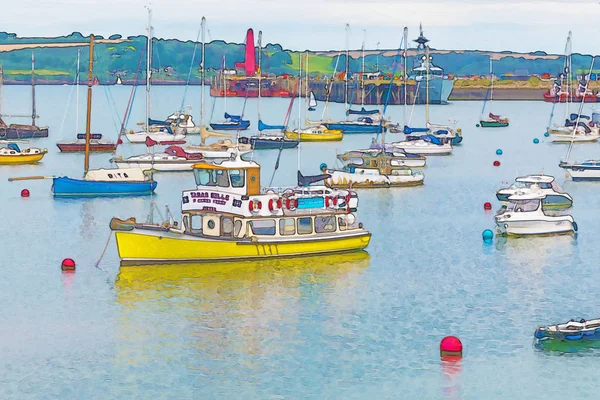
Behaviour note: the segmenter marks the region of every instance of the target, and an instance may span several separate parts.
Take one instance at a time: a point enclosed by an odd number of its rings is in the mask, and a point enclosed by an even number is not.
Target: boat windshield
[[[197,187],[198,186],[230,187],[228,170],[205,169],[199,168],[201,169],[195,169],[194,172]]]
[[[510,189],[520,189],[529,187],[531,185],[530,183],[522,182],[514,182],[510,187]]]
[[[564,189],[555,181],[554,180],[551,184],[551,187],[555,192],[560,193],[565,193]]]
[[[507,207],[507,211],[522,212],[528,212],[537,211],[539,204],[539,200],[526,200],[510,201]]]

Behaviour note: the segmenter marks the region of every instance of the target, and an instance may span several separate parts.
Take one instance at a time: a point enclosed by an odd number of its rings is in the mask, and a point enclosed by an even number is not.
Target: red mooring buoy
[[[491,210],[492,208],[492,204],[489,202],[485,202],[484,205],[484,209],[487,210]]]
[[[453,336],[444,337],[440,343],[440,353],[441,357],[450,356],[462,356],[462,352],[463,348],[461,341],[457,337]]]
[[[497,161],[494,161],[493,165],[497,167],[500,166],[500,161],[496,160]]]
[[[76,265],[73,259],[67,258],[62,261],[61,268],[64,271],[74,271],[76,267]]]
[[[21,192],[21,197],[29,197],[30,195],[30,191],[27,189],[23,189]]]

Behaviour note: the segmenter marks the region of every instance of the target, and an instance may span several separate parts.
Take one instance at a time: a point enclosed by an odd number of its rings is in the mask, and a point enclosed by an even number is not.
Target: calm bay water
[[[150,209],[150,198],[106,199],[52,199],[49,181],[7,182],[7,177],[33,175],[82,175],[83,156],[59,154],[54,142],[75,136],[75,115],[72,87],[37,87],[37,105],[41,125],[50,125],[50,138],[31,141],[31,145],[50,149],[42,165],[0,168],[0,184],[3,206],[3,260],[0,271],[0,399],[139,398],[323,399],[405,398],[458,399],[522,398],[577,389],[578,394],[594,388],[597,350],[568,355],[538,351],[532,344],[536,325],[563,322],[573,317],[596,318],[600,308],[597,234],[600,184],[569,182],[558,165],[568,146],[550,144],[543,136],[552,105],[540,102],[496,102],[489,110],[510,117],[509,129],[475,129],[482,103],[462,102],[430,108],[432,123],[456,119],[465,139],[451,157],[428,157],[424,187],[360,192],[359,218],[374,235],[366,254],[257,262],[168,267],[120,267],[113,237],[99,266],[95,267],[111,234],[108,225],[111,216],[145,218]],[[542,172],[553,175],[574,198],[572,213],[580,228],[577,236],[495,240],[493,245],[482,244],[481,231],[494,226],[493,213],[482,210],[486,200],[498,208],[494,190],[511,183],[516,175]],[[94,87],[92,130],[115,140],[116,130],[129,98],[130,87]],[[349,135],[340,143],[300,145],[300,162],[303,174],[316,174],[320,163],[335,164],[335,152],[369,146],[370,135]],[[166,203],[178,219],[180,192],[194,186],[191,173],[155,175],[159,185],[153,199],[163,211]],[[153,87],[152,118],[164,118],[181,105],[184,87]],[[440,363],[438,342],[449,333],[460,337],[465,348],[463,360],[454,366]],[[5,87],[4,113],[29,113],[29,87]],[[272,185],[294,185],[299,151],[286,150]],[[262,99],[262,116],[265,123],[280,124],[290,102],[283,99]],[[263,186],[270,182],[277,152],[265,151],[254,154],[261,166]],[[571,158],[599,157],[598,144],[581,144],[575,146]],[[144,119],[143,87],[137,92],[130,128]],[[200,88],[190,88],[185,104],[192,104],[195,121],[199,120]],[[67,256],[76,260],[78,267],[75,274],[62,274],[59,263]],[[257,124],[257,99],[248,100],[244,114]],[[92,155],[92,168],[109,166],[110,155]],[[244,99],[227,99],[229,113],[241,112]],[[85,90],[81,88],[79,128],[84,131]],[[224,112],[224,99],[217,99],[212,120],[218,121]],[[145,146],[123,146],[123,156],[142,153]],[[402,121],[403,107],[388,107],[393,120]],[[424,123],[424,106],[415,108],[412,121]],[[343,105],[331,105],[331,116],[343,116]],[[24,187],[33,193],[27,200],[18,195]],[[388,134],[388,140],[401,140],[402,134]],[[565,110],[558,105],[556,112],[561,118]],[[212,98],[205,110],[211,116]]]

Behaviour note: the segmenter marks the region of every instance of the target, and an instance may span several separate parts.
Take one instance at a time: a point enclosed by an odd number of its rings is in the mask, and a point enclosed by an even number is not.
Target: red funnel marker
[[[245,61],[242,63],[235,63],[236,67],[243,68],[247,77],[254,76],[257,69],[256,62],[255,50],[254,45],[254,35],[252,29],[248,29],[245,42]]]

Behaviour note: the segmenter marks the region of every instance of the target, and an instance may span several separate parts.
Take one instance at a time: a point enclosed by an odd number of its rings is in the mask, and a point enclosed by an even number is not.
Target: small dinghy
[[[595,319],[589,320],[581,319],[578,321],[571,319],[568,323],[537,327],[534,335],[536,342],[536,346],[544,350],[558,351],[571,353],[586,349],[595,348],[600,348],[600,319]]]

